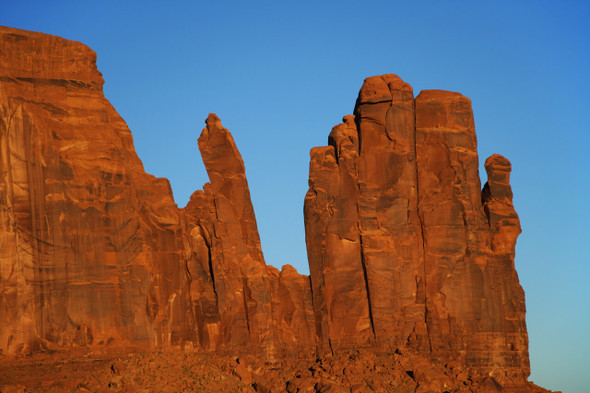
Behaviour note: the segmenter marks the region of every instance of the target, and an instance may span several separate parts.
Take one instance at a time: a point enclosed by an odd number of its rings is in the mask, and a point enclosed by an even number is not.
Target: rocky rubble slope
[[[122,392],[155,392],[172,393],[176,392],[295,393],[410,393],[450,392],[459,393],[492,393],[505,392],[492,377],[470,377],[464,369],[454,364],[442,364],[409,350],[379,352],[361,349],[346,350],[316,358],[284,357],[279,367],[269,367],[257,356],[246,354],[239,356],[221,354],[217,352],[187,352],[175,350],[136,352],[126,354],[109,351],[95,351],[91,353],[79,349],[69,352],[37,353],[25,358],[12,359],[0,358],[0,391],[4,393],[45,392],[95,392],[99,393]],[[530,384],[525,388],[511,392],[549,393],[546,389]]]

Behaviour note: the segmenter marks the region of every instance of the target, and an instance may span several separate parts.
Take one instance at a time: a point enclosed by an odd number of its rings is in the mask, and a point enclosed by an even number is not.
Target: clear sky
[[[393,72],[412,85],[416,95],[423,89],[457,90],[472,99],[481,163],[494,152],[508,157],[513,165],[512,185],[523,231],[517,246],[516,265],[527,299],[532,382],[569,393],[590,391],[590,157],[590,1],[309,1],[58,1],[0,0],[0,24],[48,33],[83,42],[98,52],[98,66],[105,79],[105,94],[133,131],[136,149],[148,172],[170,179],[177,204],[184,207],[191,193],[208,181],[196,143],[208,113],[215,112],[232,133],[244,159],[266,260],[277,267],[291,263],[302,273],[308,273],[302,209],[308,180],[309,148],[326,144],[330,129],[352,110],[364,77]]]

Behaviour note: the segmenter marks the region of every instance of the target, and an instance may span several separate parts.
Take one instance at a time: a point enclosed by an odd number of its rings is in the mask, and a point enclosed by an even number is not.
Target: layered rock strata
[[[518,217],[514,211],[509,183],[510,163],[497,154],[486,161],[489,180],[482,193],[479,178],[475,131],[470,101],[458,93],[434,90],[423,91],[414,99],[412,88],[398,77],[390,74],[366,79],[359,94],[353,116],[348,116],[329,133],[329,146],[311,149],[310,188],[305,199],[305,219],[317,336],[325,351],[360,344],[395,347],[411,347],[436,359],[458,362],[476,373],[491,375],[505,384],[521,384],[529,374],[524,298],[514,267],[514,246],[520,230]]]

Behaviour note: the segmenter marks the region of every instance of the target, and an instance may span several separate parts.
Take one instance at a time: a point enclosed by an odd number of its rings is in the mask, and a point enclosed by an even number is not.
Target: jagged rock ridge
[[[528,391],[528,347],[524,315],[524,296],[514,269],[514,246],[520,230],[509,184],[510,162],[498,155],[485,162],[489,180],[482,193],[478,177],[475,135],[469,100],[457,93],[425,90],[415,100],[411,87],[392,74],[366,79],[353,113],[331,131],[328,146],[311,150],[310,188],[305,201],[305,221],[311,277],[301,275],[288,265],[280,271],[264,262],[243,163],[232,138],[215,114],[210,114],[198,143],[211,182],[193,194],[185,209],[175,205],[168,180],[148,176],[134,150],[130,130],[102,94],[103,79],[96,68],[94,52],[82,44],[47,35],[0,27],[0,331],[0,351],[8,355],[69,346],[100,346],[179,347],[187,350],[246,351],[275,366],[284,358],[358,348],[414,350],[420,359],[441,360],[474,376],[492,376],[506,387]],[[437,379],[423,373],[430,382]]]
[[[280,343],[300,342],[313,349],[312,314],[308,279],[288,267],[280,272],[264,263],[242,160],[231,136],[214,114],[210,116],[198,142],[211,182],[195,193],[185,209],[176,208],[168,180],[147,175],[133,148],[131,132],[102,94],[102,76],[95,67],[96,54],[84,45],[56,37],[0,27],[0,241],[0,350],[6,353],[21,353],[45,347],[76,345],[114,344],[190,346],[214,349],[247,345],[261,350],[271,357],[283,350]]]
[[[489,180],[482,193],[479,178],[475,131],[470,101],[458,93],[435,90],[422,91],[414,100],[412,88],[398,77],[392,74],[367,78],[362,86],[353,116],[347,116],[330,133],[329,146],[311,149],[310,188],[305,200],[305,221],[317,333],[320,345],[332,349],[361,344],[413,348],[434,358],[460,362],[473,372],[492,376],[506,385],[521,384],[529,375],[528,349],[524,296],[514,268],[514,247],[521,228],[514,210],[509,182],[510,162],[499,155],[491,156],[486,163]]]

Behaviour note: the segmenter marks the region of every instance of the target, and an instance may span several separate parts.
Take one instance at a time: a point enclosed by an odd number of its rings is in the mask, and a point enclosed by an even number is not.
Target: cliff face
[[[0,27],[0,316],[0,350],[9,353],[27,352],[42,347],[95,344],[200,346],[207,349],[245,345],[261,349],[271,357],[282,348],[279,342],[304,341],[306,347],[313,348],[311,308],[309,281],[289,268],[281,274],[264,263],[242,160],[230,135],[214,114],[210,116],[198,142],[211,182],[195,193],[185,209],[176,208],[168,181],[146,174],[133,146],[130,130],[102,94],[103,80],[95,65],[96,54],[82,44],[42,34]]]
[[[272,365],[287,357],[305,357],[317,351],[319,355],[363,347],[399,355],[399,348],[415,352],[416,365],[402,355],[399,372],[427,390],[425,381],[448,381],[425,373],[424,359],[442,360],[458,385],[463,377],[457,370],[492,378],[505,386],[525,387],[529,370],[524,298],[514,267],[514,246],[521,227],[511,201],[510,162],[497,154],[485,161],[489,181],[481,191],[473,119],[469,100],[456,92],[424,91],[415,99],[411,87],[394,74],[366,78],[353,112],[329,134],[329,146],[311,149],[310,188],[305,199],[305,222],[311,276],[300,275],[289,265],[279,271],[264,261],[242,158],[229,132],[212,113],[197,142],[211,182],[193,194],[185,209],[176,207],[168,181],[147,175],[134,150],[130,130],[102,94],[103,80],[95,65],[96,54],[82,44],[47,35],[0,27],[0,353],[19,354],[46,348],[112,345],[148,347],[165,346],[196,350],[245,351]]]
[[[13,353],[49,345],[105,343],[115,340],[128,340],[153,343],[169,329],[169,312],[175,305],[166,301],[184,286],[180,263],[181,245],[178,241],[179,219],[167,180],[155,178],[146,174],[133,148],[131,132],[102,94],[103,80],[95,65],[96,54],[85,46],[55,37],[3,28],[0,32],[0,166],[1,249],[0,308],[0,349]]]
[[[521,227],[513,207],[509,181],[510,163],[496,154],[485,163],[490,181],[481,192],[475,131],[470,101],[458,93],[432,90],[422,92],[414,99],[411,87],[394,74],[367,78],[360,91],[353,116],[348,116],[330,132],[329,145],[311,151],[310,188],[305,199],[305,221],[317,332],[321,345],[336,348],[357,344],[413,348],[436,359],[454,360],[483,375],[490,375],[508,385],[525,380],[529,373],[524,297],[514,267],[514,246]]]
[[[199,147],[211,182],[206,184],[203,191],[195,191],[185,209],[181,210],[185,231],[190,298],[200,346],[207,349],[215,349],[225,345],[234,346],[249,346],[263,351],[271,363],[280,352],[285,351],[284,345],[303,345],[305,354],[313,347],[312,312],[309,289],[309,281],[288,265],[280,272],[265,263],[261,249],[255,216],[250,197],[243,161],[230,133],[222,125],[218,117],[211,113],[208,118],[206,127],[199,138]]]

